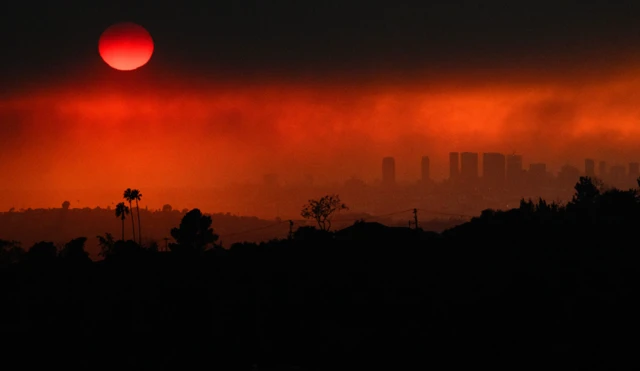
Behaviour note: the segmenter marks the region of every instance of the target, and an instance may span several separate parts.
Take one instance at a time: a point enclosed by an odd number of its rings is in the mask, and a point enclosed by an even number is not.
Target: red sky
[[[614,162],[640,161],[640,148],[637,144],[640,114],[639,76],[633,69],[605,74],[549,78],[523,74],[518,79],[469,76],[455,78],[377,79],[384,82],[278,82],[266,80],[249,84],[196,83],[169,77],[160,82],[148,76],[118,81],[84,79],[83,83],[52,83],[50,87],[26,88],[0,101],[0,170],[3,174],[0,187],[8,189],[90,189],[136,187],[207,187],[227,184],[234,181],[260,181],[264,173],[277,172],[285,179],[298,180],[308,173],[319,179],[342,180],[354,175],[369,181],[379,177],[381,158],[388,155],[396,157],[398,179],[417,180],[421,155],[429,155],[432,159],[434,178],[445,177],[446,158],[448,151],[515,152],[523,154],[525,162],[547,162],[553,171],[566,162],[582,167],[582,159],[587,156]],[[96,196],[94,204],[107,205]]]

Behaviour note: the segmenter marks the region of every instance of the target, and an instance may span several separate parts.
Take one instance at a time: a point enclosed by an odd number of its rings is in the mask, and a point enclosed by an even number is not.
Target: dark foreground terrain
[[[362,222],[333,234],[302,227],[292,239],[259,244],[235,244],[230,250],[214,249],[203,251],[175,245],[172,252],[155,252],[131,246],[110,253],[104,261],[92,262],[76,248],[50,254],[45,247],[32,251],[2,268],[0,280],[3,362],[11,369],[55,368],[93,370],[129,369],[133,370],[268,369],[465,369],[469,368],[534,369],[634,369],[640,325],[638,227],[640,223],[640,202],[637,191],[600,190],[583,180],[576,187],[576,198],[565,206],[523,201],[519,208],[502,212],[486,210],[481,217],[439,234]]]

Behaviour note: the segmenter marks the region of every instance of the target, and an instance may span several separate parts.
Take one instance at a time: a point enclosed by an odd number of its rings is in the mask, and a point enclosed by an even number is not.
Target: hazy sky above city
[[[236,180],[260,180],[264,173],[281,173],[283,178],[300,179],[307,173],[319,179],[343,179],[354,175],[369,181],[379,177],[382,156],[395,156],[399,179],[418,178],[421,155],[430,155],[435,177],[444,177],[448,151],[517,152],[528,162],[548,162],[553,170],[566,162],[579,166],[585,156],[617,163],[640,159],[638,143],[640,113],[640,52],[640,3],[610,5],[554,4],[455,5],[450,2],[414,7],[396,2],[324,2],[312,5],[301,2],[236,2],[168,7],[150,2],[137,4],[112,2],[64,7],[49,5],[35,9],[14,2],[0,16],[3,35],[0,81],[4,87],[0,96],[0,187],[9,188],[175,187],[220,185]],[[134,72],[114,71],[101,60],[96,46],[102,30],[119,21],[133,21],[147,28],[155,42],[155,52],[149,64]]]

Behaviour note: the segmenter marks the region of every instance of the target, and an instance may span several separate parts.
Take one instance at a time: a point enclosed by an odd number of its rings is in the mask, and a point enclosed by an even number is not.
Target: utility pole
[[[289,240],[292,240],[293,238],[293,224],[294,224],[292,220],[289,220]]]
[[[413,211],[414,217],[414,221],[415,229],[418,229],[418,212],[417,208],[414,208]]]

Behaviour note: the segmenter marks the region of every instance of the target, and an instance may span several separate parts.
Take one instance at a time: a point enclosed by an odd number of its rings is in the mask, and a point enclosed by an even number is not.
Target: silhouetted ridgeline
[[[58,255],[54,246],[45,242],[24,255],[4,242],[1,290],[7,301],[0,309],[3,333],[11,342],[3,350],[24,369],[39,363],[67,368],[176,370],[207,369],[312,369],[405,369],[456,369],[467,368],[538,369],[545,367],[568,369],[615,369],[622,365],[635,365],[636,337],[640,327],[637,227],[640,222],[640,200],[637,191],[603,190],[584,177],[577,185],[574,200],[566,205],[523,201],[519,208],[506,211],[485,211],[481,216],[441,234],[403,227],[393,228],[376,223],[360,222],[334,233],[307,227],[298,229],[291,240],[274,240],[263,244],[237,243],[228,250],[210,247],[216,237],[209,228],[209,220],[196,212],[187,214],[172,233],[177,240],[166,253],[140,248],[133,242],[111,244],[105,261],[89,261],[81,250],[82,239],[70,241]]]
[[[51,241],[60,246],[72,239],[81,236],[88,237],[86,248],[93,260],[99,259],[98,254],[100,250],[95,236],[110,233],[118,239],[121,235],[121,220],[115,217],[114,209],[96,208],[72,209],[56,208],[54,209],[31,209],[18,211],[0,212],[0,239],[19,241],[25,249],[40,241]],[[266,220],[253,217],[219,213],[211,214],[215,232],[220,235],[223,246],[228,247],[233,243],[246,241],[259,242],[286,237],[289,232],[289,224],[287,220]],[[170,230],[178,224],[188,210],[173,210],[168,207],[163,211],[140,210],[144,245],[155,241],[161,248],[165,246],[164,238],[171,238]],[[462,219],[454,218],[431,219],[421,223],[426,229],[440,231],[461,223]],[[338,228],[350,225],[357,219],[370,219],[371,215],[351,213],[340,216],[335,224]],[[400,222],[387,217],[372,219],[388,225],[400,224],[406,225],[404,219]],[[126,221],[125,238],[130,239],[132,235],[128,217]],[[308,224],[302,221],[295,220],[294,228]]]

